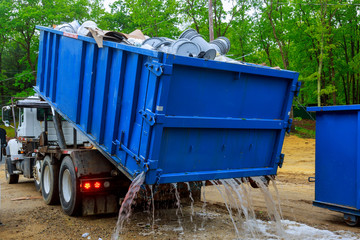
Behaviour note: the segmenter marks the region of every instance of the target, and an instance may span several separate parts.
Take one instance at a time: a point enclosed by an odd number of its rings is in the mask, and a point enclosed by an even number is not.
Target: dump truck
[[[16,116],[15,109],[19,108],[17,138],[9,141],[6,154],[6,170],[11,182],[16,182],[19,174],[34,178],[47,204],[54,204],[59,198],[63,211],[70,216],[80,211],[84,214],[106,213],[115,210],[117,202],[133,179],[141,173],[145,173],[145,185],[155,185],[182,182],[199,182],[208,180],[272,175],[276,175],[278,167],[282,167],[284,156],[281,151],[285,133],[290,131],[291,125],[290,113],[293,97],[299,93],[298,73],[245,63],[237,64],[175,55],[104,40],[103,45],[100,49],[93,38],[61,32],[47,27],[38,26],[40,37],[37,78],[35,89],[37,95],[36,99],[19,100],[7,108],[13,120]],[[36,116],[37,131],[29,133],[22,130],[30,127],[27,121]]]

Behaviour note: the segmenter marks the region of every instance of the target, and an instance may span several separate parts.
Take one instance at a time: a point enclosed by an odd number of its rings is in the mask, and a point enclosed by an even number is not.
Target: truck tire
[[[353,227],[360,226],[360,217],[358,216],[346,214],[344,214],[344,220],[347,225]]]
[[[48,156],[46,156],[43,163],[41,173],[41,177],[42,195],[44,200],[46,204],[50,205],[54,205],[58,203],[59,203],[59,195],[58,184],[59,166],[56,164],[51,164],[51,158]]]
[[[72,160],[70,156],[66,156],[63,160],[61,164],[59,176],[59,192],[61,205],[63,210],[67,215],[74,216],[78,215],[80,213],[81,203],[81,196],[80,191],[79,180],[76,175],[75,168]]]
[[[6,158],[5,161],[5,174],[6,182],[9,184],[14,184],[18,183],[19,177],[19,175],[17,174],[10,174],[8,170],[8,162]]]
[[[41,162],[40,160],[36,160],[35,163],[34,168],[33,166],[34,183],[36,189],[39,193],[41,190]]]

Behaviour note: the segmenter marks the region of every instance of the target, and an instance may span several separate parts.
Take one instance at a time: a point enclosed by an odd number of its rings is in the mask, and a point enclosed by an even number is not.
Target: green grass
[[[6,130],[7,136],[9,138],[14,138],[15,136],[15,129],[11,127],[5,127],[4,125],[0,125],[0,128],[2,128]]]
[[[295,135],[296,135],[302,138],[315,138],[315,131],[313,130],[311,130],[299,127],[295,127],[295,132],[294,130]]]
[[[304,126],[308,126],[309,127],[313,125],[310,123],[304,122],[306,123],[303,123]]]

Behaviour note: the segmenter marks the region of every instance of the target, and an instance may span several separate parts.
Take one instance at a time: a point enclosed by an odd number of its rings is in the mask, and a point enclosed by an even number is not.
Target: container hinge
[[[151,126],[153,126],[156,122],[156,114],[147,109],[148,110],[140,110],[139,112],[147,123]]]
[[[145,62],[145,66],[152,72],[157,76],[161,76],[163,73],[163,64],[162,64],[155,62],[150,62],[152,63],[147,62],[146,64]]]
[[[292,91],[294,92],[294,96],[297,97],[299,95],[301,86],[301,82],[299,81],[294,85],[292,87]]]
[[[293,120],[292,119],[288,119],[288,121],[285,125],[286,132],[289,133],[290,133]]]
[[[278,165],[280,169],[281,168],[282,168],[284,160],[285,154],[283,154],[281,153],[279,157]]]

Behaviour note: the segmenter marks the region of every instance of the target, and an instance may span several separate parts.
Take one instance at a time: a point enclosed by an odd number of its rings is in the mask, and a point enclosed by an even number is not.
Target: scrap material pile
[[[224,61],[240,64],[242,63],[224,56],[230,51],[230,42],[228,38],[222,36],[214,40],[209,43],[199,34],[193,29],[187,29],[179,36],[177,40],[164,37],[149,37],[144,35],[140,30],[136,30],[128,34],[120,32],[101,30],[94,21],[87,21],[80,25],[76,20],[70,23],[66,23],[55,27],[55,29],[65,32],[75,34],[92,37],[94,38],[99,48],[103,48],[103,40],[117,42],[147,49],[155,50],[171,54],[182,56],[201,58],[208,60]]]

